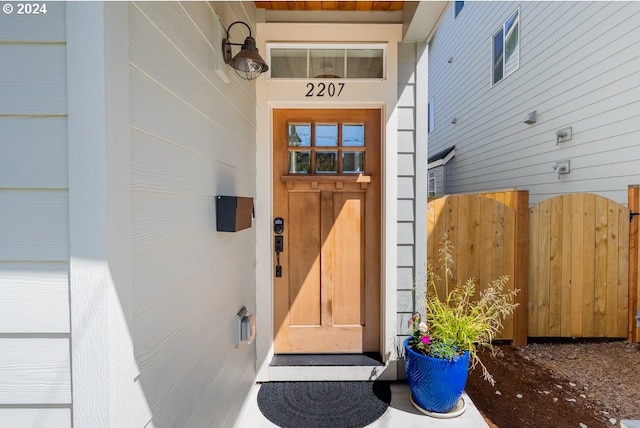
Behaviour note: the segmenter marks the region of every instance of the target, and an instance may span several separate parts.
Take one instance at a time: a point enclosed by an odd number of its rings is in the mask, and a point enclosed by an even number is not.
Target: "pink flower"
[[[428,336],[422,336],[421,340],[423,344],[428,345],[426,344],[430,344],[430,337]]]
[[[426,323],[425,322],[421,322],[418,327],[420,332],[426,333],[428,331],[428,327]]]

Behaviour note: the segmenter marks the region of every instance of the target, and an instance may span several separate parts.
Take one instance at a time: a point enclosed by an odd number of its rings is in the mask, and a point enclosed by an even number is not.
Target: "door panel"
[[[289,217],[295,219],[304,219],[304,221],[288,221],[290,242],[300,243],[304,241],[305,245],[295,245],[295,263],[290,263],[289,272],[290,278],[289,282],[290,316],[290,323],[294,325],[320,325],[320,305],[319,301],[320,291],[320,259],[318,250],[320,245],[320,220],[318,215],[320,211],[320,203],[317,193],[306,192],[302,193],[298,192],[289,196]],[[291,251],[285,251],[285,257],[292,259],[286,256]]]
[[[279,256],[283,275],[274,279],[274,312],[275,352],[280,353],[326,353],[379,351],[380,333],[380,161],[381,111],[372,110],[274,110],[274,206],[274,217],[284,217],[284,252]]]
[[[335,289],[333,293],[334,298],[333,307],[333,321],[335,325],[358,325],[364,323],[364,318],[361,307],[354,311],[355,302],[363,302],[362,290],[363,286],[363,255],[364,251],[362,235],[364,211],[363,203],[364,193],[334,193],[333,203],[334,219],[333,229],[334,233],[333,248],[333,280],[342,286]]]

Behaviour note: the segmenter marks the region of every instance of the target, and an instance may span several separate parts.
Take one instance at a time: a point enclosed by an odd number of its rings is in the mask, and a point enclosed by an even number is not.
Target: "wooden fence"
[[[520,289],[517,298],[520,305],[515,314],[504,322],[505,327],[499,339],[512,340],[515,346],[525,345],[527,336],[527,290],[528,248],[526,238],[528,231],[528,191],[511,191],[477,194],[451,195],[431,201],[428,205],[428,260],[434,267],[441,279],[444,275],[437,251],[445,235],[454,247],[454,257],[455,263],[452,268],[454,279],[463,281],[469,278],[475,278],[480,291],[492,280],[501,275],[509,275],[510,279],[507,285],[510,289]]]
[[[458,279],[476,278],[480,289],[501,274],[510,275],[509,287],[520,289],[518,300],[520,306],[512,318],[507,320],[501,339],[512,340],[515,347],[526,344],[527,337],[625,337],[632,341],[640,341],[640,330],[636,325],[635,314],[640,313],[639,262],[640,186],[629,186],[628,208],[606,198],[591,194],[568,194],[546,200],[533,207],[528,208],[528,192],[521,191],[452,195],[428,201],[428,261],[434,265],[439,276],[444,276],[436,252],[445,234],[455,248],[454,277]]]

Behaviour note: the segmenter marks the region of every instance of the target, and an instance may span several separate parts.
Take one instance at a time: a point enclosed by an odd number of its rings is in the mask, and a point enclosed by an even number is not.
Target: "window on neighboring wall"
[[[457,17],[460,12],[463,8],[465,3],[464,1],[460,1],[456,0],[455,2],[454,0],[454,18]]]
[[[428,197],[435,197],[436,195],[436,176],[435,171],[429,171],[428,174]]]
[[[434,121],[435,115],[434,111],[435,103],[434,97],[433,97],[429,100],[428,105],[428,133],[432,132],[434,129]]]
[[[516,10],[503,24],[502,28],[494,35],[492,40],[493,44],[493,59],[492,82],[494,85],[515,71],[519,66],[519,10]]]

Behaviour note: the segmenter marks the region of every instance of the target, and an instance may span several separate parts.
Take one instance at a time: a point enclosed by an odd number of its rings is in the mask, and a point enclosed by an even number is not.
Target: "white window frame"
[[[383,78],[351,78],[343,77],[338,80],[353,81],[373,81],[378,80],[387,81],[387,43],[294,43],[267,43],[266,48],[268,63],[271,63],[271,49],[285,49],[332,50],[366,50],[381,49],[383,52]],[[313,77],[294,78],[282,77],[271,78],[271,67],[268,71],[267,79],[271,79],[280,81],[287,80],[323,80]],[[345,52],[344,61],[345,76],[347,73],[347,57]],[[307,75],[309,72],[309,55],[307,55]]]
[[[431,133],[435,128],[435,97],[431,97],[428,103],[428,133]]]
[[[490,41],[491,45],[491,78],[492,86],[496,85],[514,72],[519,68],[519,55],[521,35],[520,26],[520,8],[517,8],[503,23],[501,28],[493,34]],[[517,30],[517,46],[514,52],[513,62],[507,67],[506,53],[507,35],[507,24],[515,15],[515,27]],[[495,49],[495,37],[502,33],[502,77],[498,80],[494,82],[495,74],[495,58],[496,54]]]
[[[436,197],[437,193],[436,179],[436,175],[435,171],[431,170],[433,171],[428,171],[428,197]]]

